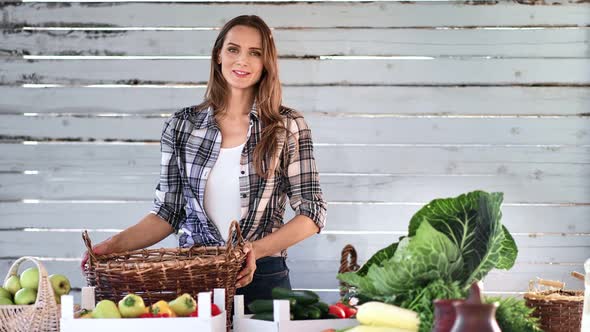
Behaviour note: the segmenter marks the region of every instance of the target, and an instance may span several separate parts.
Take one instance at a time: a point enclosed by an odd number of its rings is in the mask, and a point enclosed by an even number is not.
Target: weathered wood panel
[[[0,252],[2,256],[18,257],[28,255],[48,257],[79,258],[84,248],[80,231],[71,232],[31,231],[18,231],[7,230],[1,231]],[[529,237],[516,234],[514,237],[519,249],[518,261],[524,263],[581,263],[590,256],[590,236],[566,234]],[[289,249],[289,255],[290,259],[299,261],[304,260],[332,260],[336,261],[340,260],[342,248],[349,243],[355,246],[358,252],[365,257],[394,242],[402,235],[382,234],[319,234],[296,245]],[[97,243],[114,234],[113,232],[90,232],[92,241]],[[173,247],[178,245],[172,234],[160,244],[155,246]]]
[[[526,234],[531,233],[567,233],[586,234],[590,233],[590,223],[587,216],[590,211],[590,205],[566,205],[562,206],[550,205],[530,205],[512,204],[508,202],[502,206],[502,221],[512,233]],[[427,201],[414,204],[374,204],[361,202],[352,204],[347,203],[329,202],[328,213],[328,222],[325,230],[332,231],[347,230],[372,231],[406,231],[408,223],[414,213],[420,209]]]
[[[590,50],[588,46],[588,28],[581,28],[559,28],[527,29],[522,30],[464,29],[443,30],[437,29],[356,29],[342,28],[286,30],[278,29],[273,32],[280,57],[290,57],[337,55],[430,56],[438,57],[459,56],[529,57],[557,57],[570,58],[590,56]],[[4,33],[3,49],[0,54],[11,55],[125,55],[180,56],[211,55],[211,48],[219,31],[215,30],[139,30],[113,30],[97,28],[93,30],[88,27],[82,31],[74,30],[31,30],[27,29],[8,31]]]
[[[55,201],[35,203],[11,202],[0,202],[0,229],[10,229],[17,230],[26,228],[55,229],[123,229],[134,224],[151,210],[153,201],[146,199],[141,201],[121,201],[117,202],[99,201]],[[406,232],[409,220],[418,209],[427,202],[403,203],[339,202],[328,202],[328,214],[325,232]],[[587,217],[590,213],[590,205],[524,204],[505,203],[502,208],[503,214],[502,221],[512,233],[522,234],[551,233],[590,234],[590,224]],[[284,220],[289,220],[295,215],[289,206],[287,207]]]
[[[414,176],[421,175],[455,176],[460,175],[500,175],[530,177],[567,175],[574,176],[589,176],[590,146],[579,147],[567,146],[462,146],[448,147],[443,145],[423,146],[379,146],[375,145],[363,146],[333,145],[328,146],[318,143],[315,147],[315,156],[320,172],[325,173],[370,174],[385,174]],[[122,144],[116,143],[45,143],[36,145],[10,144],[0,144],[0,171],[15,173],[29,171],[60,177],[77,174],[159,175],[160,147],[159,142]]]
[[[590,26],[590,5],[586,2],[560,1],[555,5],[551,5],[554,1],[543,2],[538,5],[530,5],[509,1],[504,1],[491,5],[473,5],[463,2],[396,2],[356,3],[348,2],[286,3],[243,4],[205,2],[187,3],[169,2],[137,3],[115,2],[100,6],[83,3],[19,3],[2,7],[1,12],[6,19],[1,24],[6,27],[37,26],[59,26],[158,27],[219,27],[233,17],[247,13],[259,15],[272,27],[345,27],[352,28],[375,27],[395,27],[488,26]]]
[[[501,119],[495,118],[409,118],[333,117],[329,115],[307,114],[304,116],[312,130],[315,143],[345,144],[409,144],[413,145],[426,144],[486,144],[503,145],[542,144],[561,145],[590,145],[590,117],[566,118],[534,118],[530,119],[516,118]],[[57,139],[90,140],[130,140],[159,142],[165,118],[100,117],[100,118],[4,115],[0,124],[0,132],[3,137],[12,136],[22,136],[29,140]]]
[[[327,174],[320,174],[323,190],[328,201],[427,202],[434,197],[449,197],[477,189],[504,192],[506,202],[533,203],[590,203],[590,187],[587,182],[588,176],[573,176],[569,175],[553,176],[541,175],[537,178],[527,178],[515,176],[487,176],[483,175],[463,176],[431,176],[427,175],[413,176],[380,175],[376,176],[365,175]],[[0,173],[0,200],[44,199],[63,200],[83,200],[87,199],[106,200],[144,200],[153,198],[153,192],[158,180],[158,175],[147,176],[141,175],[109,175],[95,174],[54,176],[41,174],[31,175]]]
[[[562,0],[532,5],[506,1],[491,5],[476,5],[459,2],[418,2],[344,3],[340,2],[260,3],[169,2],[151,3],[18,3],[2,5],[3,42],[0,78],[0,140],[15,142],[40,139],[135,140],[149,144],[83,144],[0,145],[0,275],[4,275],[12,258],[27,254],[47,256],[49,271],[67,273],[78,287],[84,284],[77,267],[82,245],[79,229],[104,230],[91,233],[96,242],[135,222],[149,211],[158,174],[159,137],[164,118],[183,106],[199,103],[208,74],[208,60],[120,60],[112,55],[184,56],[207,55],[218,28],[230,18],[247,11],[261,15],[273,28],[281,55],[281,71],[286,103],[305,112],[313,131],[324,190],[331,206],[325,232],[291,248],[289,261],[294,287],[322,289],[323,299],[336,300],[336,274],[341,249],[347,242],[355,245],[362,260],[403,234],[411,215],[423,204],[435,197],[452,196],[475,189],[505,192],[504,222],[514,234],[520,249],[519,262],[510,272],[492,271],[486,281],[487,291],[516,292],[526,289],[528,280],[535,277],[568,280],[569,270],[581,270],[581,262],[590,255],[590,224],[587,219],[590,207],[588,118],[590,66],[587,30],[590,25],[590,3]],[[341,60],[291,59],[324,55],[424,55],[435,60],[399,59]],[[20,60],[19,55],[109,55],[104,59]],[[71,88],[47,89],[21,89],[20,84],[62,84]],[[33,31],[39,27],[66,27],[65,31]],[[21,113],[52,113],[48,116],[30,117]],[[174,236],[163,241],[164,246],[175,246]],[[39,204],[24,203],[21,199],[43,199]],[[158,89],[137,88],[137,84],[151,84]],[[101,89],[82,87],[97,84]]]
[[[483,87],[457,86],[453,87],[387,86],[340,86],[310,87],[284,86],[283,95],[284,104],[308,113],[315,112],[347,115],[366,114],[398,115],[447,116],[475,116],[479,115],[494,116],[543,116],[588,114],[590,102],[590,87],[527,87],[517,86]],[[141,114],[148,115],[171,114],[185,106],[198,104],[203,98],[205,86],[175,87],[161,86],[157,88],[144,87],[82,88],[29,88],[0,86],[0,114],[34,113],[85,114]],[[105,100],[116,100],[116,103],[105,103]]]
[[[464,84],[479,85],[533,84],[560,84],[565,85],[590,84],[590,59],[471,59],[390,59],[385,58],[376,60],[349,60],[283,59],[279,61],[282,83],[294,85],[433,85],[445,84],[450,85]],[[0,66],[5,69],[0,74],[0,85],[41,84],[64,84],[70,86],[94,84],[190,84],[206,82],[209,77],[210,61],[195,59],[170,60],[122,59],[111,57],[108,61],[95,59],[73,60],[38,60],[0,59]]]

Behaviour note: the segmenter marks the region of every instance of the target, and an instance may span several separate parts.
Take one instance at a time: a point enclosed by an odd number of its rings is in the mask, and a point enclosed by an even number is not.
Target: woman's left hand
[[[244,268],[238,273],[236,287],[239,288],[243,287],[251,283],[253,279],[254,273],[256,269],[256,258],[254,250],[252,243],[247,242],[244,247],[244,251],[247,255],[246,258],[246,262]]]

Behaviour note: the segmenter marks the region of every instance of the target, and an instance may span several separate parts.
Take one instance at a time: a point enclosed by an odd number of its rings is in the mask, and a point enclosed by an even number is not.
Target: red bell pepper
[[[211,304],[211,315],[214,316],[221,314],[221,310],[219,308],[216,304]],[[196,310],[189,315],[191,317],[198,317],[198,305],[196,309]]]
[[[340,307],[336,305],[330,305],[329,308],[329,313],[334,315],[339,318],[346,318],[346,314],[344,310]]]
[[[346,318],[350,318],[356,315],[357,310],[354,308],[346,305],[346,304],[339,302],[335,304],[335,305],[343,309],[345,313]]]

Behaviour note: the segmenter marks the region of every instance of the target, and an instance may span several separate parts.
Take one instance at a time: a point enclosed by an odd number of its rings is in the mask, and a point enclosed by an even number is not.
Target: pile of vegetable
[[[510,269],[514,264],[518,252],[516,244],[506,227],[502,225],[500,208],[504,194],[475,191],[453,198],[435,199],[423,207],[411,218],[407,236],[374,254],[357,272],[351,272],[337,275],[339,279],[352,287],[348,296],[358,298],[360,302],[377,301],[400,306],[418,312],[420,319],[420,331],[431,331],[433,320],[433,300],[465,298],[469,287],[473,282],[483,279],[491,269]],[[523,313],[521,319],[527,319],[531,315]]]
[[[326,319],[349,318],[353,317],[356,313],[356,309],[341,303],[330,305],[324,302],[320,301],[319,297],[315,292],[307,290],[293,290],[277,287],[272,290],[272,299],[257,299],[248,304],[248,309],[254,314],[253,319],[267,320],[272,322],[273,318],[274,300],[288,300],[291,314],[290,320]]]

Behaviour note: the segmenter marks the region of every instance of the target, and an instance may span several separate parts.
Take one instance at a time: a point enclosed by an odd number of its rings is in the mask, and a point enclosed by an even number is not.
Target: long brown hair
[[[280,169],[280,165],[275,169],[264,165],[277,165],[276,154],[279,148],[278,135],[285,135],[286,131],[280,112],[282,100],[282,91],[278,73],[278,57],[276,47],[270,29],[262,19],[255,15],[241,15],[232,19],[225,24],[217,37],[212,50],[210,76],[205,95],[205,101],[198,106],[200,110],[210,106],[214,108],[216,114],[225,110],[227,106],[229,95],[229,89],[227,83],[222,74],[222,69],[217,60],[228,32],[235,26],[245,26],[257,29],[260,33],[262,41],[262,48],[263,70],[260,78],[255,87],[256,103],[259,118],[263,124],[261,138],[254,151],[253,161],[256,172],[259,176],[268,178],[276,169]]]

